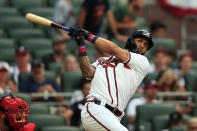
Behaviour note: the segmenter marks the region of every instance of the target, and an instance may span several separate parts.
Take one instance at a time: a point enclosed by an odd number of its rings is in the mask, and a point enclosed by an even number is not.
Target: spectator
[[[11,93],[16,93],[18,92],[16,87],[15,86],[14,82],[11,80],[9,80],[9,66],[7,62],[0,62],[0,94],[5,94],[3,93],[7,94],[13,92]]]
[[[117,21],[117,25],[118,31],[119,33],[124,35],[129,36],[132,30],[138,28],[140,25],[141,24],[135,21],[140,17],[143,16],[143,11],[144,5],[142,0],[128,0],[128,2],[127,6],[123,6],[116,9],[114,13],[115,17]],[[109,27],[107,30],[109,37],[113,37],[113,35],[110,30]]]
[[[68,123],[67,124],[67,125],[76,126],[80,126],[80,117],[81,111],[83,107],[85,104],[85,99],[89,92],[90,88],[91,81],[83,78],[81,80],[81,91],[83,96],[84,97],[80,100],[75,101],[73,104],[72,103],[69,109],[66,107],[65,106],[61,107],[60,108],[58,112],[56,113],[60,114],[59,113],[64,116]]]
[[[150,103],[155,103],[159,102],[155,99],[157,95],[157,88],[155,84],[149,84],[145,86],[144,90],[144,94],[143,96],[139,98],[135,98],[130,101],[128,105],[127,112],[128,121],[129,123],[128,128],[132,131],[135,129],[136,114],[136,110],[137,106],[138,106]]]
[[[153,58],[153,63],[151,63],[149,73],[158,72],[159,72],[167,68],[167,61],[168,63],[167,58],[166,51],[161,47],[159,47],[159,49],[158,47],[154,53]]]
[[[158,77],[157,84],[159,91],[163,91],[170,92],[174,91],[177,92],[184,92],[185,90],[184,86],[181,86],[179,83],[179,78],[177,74],[170,69],[165,69],[167,70],[164,70],[160,72]]]
[[[55,80],[49,78],[45,78],[44,73],[44,65],[41,60],[34,60],[31,65],[32,67],[31,73],[32,73],[30,78],[24,81],[19,88],[20,93],[21,92],[28,93],[52,93],[61,92],[61,88],[59,86],[56,82]],[[58,101],[63,101],[63,98],[61,97],[55,97],[54,96],[54,100]],[[32,99],[35,101],[39,101],[43,100],[43,99],[36,97]],[[48,98],[50,99],[44,99],[47,100],[53,100],[52,98]]]
[[[107,19],[112,31],[117,39],[123,41],[125,41],[129,38],[128,37],[118,34],[117,29],[117,23],[110,9],[108,0],[85,0],[80,11],[78,22],[78,26],[82,27],[90,32],[95,35],[100,33],[100,27],[101,29],[103,19],[106,14],[107,18]]]
[[[67,27],[71,27],[75,25],[76,17],[73,11],[74,8],[72,4],[72,0],[58,0],[55,6],[54,13],[54,21],[59,24],[69,26]],[[70,35],[69,37],[66,32],[61,30],[58,30],[58,32],[56,32],[55,39],[60,39],[64,38],[66,39],[70,39]]]
[[[177,73],[176,74],[180,76],[180,80],[179,80],[181,85],[184,86],[185,86],[185,82],[184,75],[190,72],[192,72],[192,70],[193,58],[191,54],[192,53],[187,52],[183,53],[179,58],[178,61],[178,67],[180,68],[173,70]]]
[[[166,129],[161,130],[164,131],[171,131],[169,130],[173,127],[180,126],[184,126],[184,122],[185,124],[182,114],[176,111],[171,113],[170,112],[168,123],[168,128]]]
[[[152,22],[152,24],[150,26],[151,33],[153,38],[165,38],[166,36],[166,24],[165,26],[162,22],[158,21],[156,21]]]
[[[69,54],[67,55],[66,56],[63,63],[61,70],[61,72],[80,72],[80,71],[77,59],[75,55]],[[61,85],[61,78],[59,75],[56,80],[59,85]]]
[[[63,40],[57,40],[55,41],[54,41],[52,46],[53,50],[53,53],[51,53],[43,57],[42,60],[44,63],[46,71],[47,70],[49,70],[49,67],[50,63],[59,62],[59,63],[63,63],[64,59],[66,55],[65,53],[66,45],[65,41]]]
[[[26,50],[24,46],[18,46],[20,47],[16,48],[15,54],[14,58],[15,58],[16,65],[11,67],[10,68],[10,73],[13,74],[14,80],[17,86],[19,86],[19,83],[18,78],[20,73],[30,72],[31,70],[30,57],[31,59],[30,54],[27,50]]]
[[[77,59],[75,55],[69,54],[65,57],[65,58],[63,62],[62,71],[63,72],[79,72],[80,71]]]
[[[171,67],[173,63],[175,60],[176,54],[175,50],[169,49],[164,51],[166,51],[166,59],[167,63],[166,61],[167,64],[166,65],[167,67]]]
[[[176,111],[174,112],[172,112],[169,117],[169,122],[168,120],[169,124],[168,122],[169,128],[170,128],[174,126],[180,126],[184,125],[184,120],[182,114]]]
[[[191,117],[187,123],[187,131],[197,131],[197,118],[196,117],[192,117],[192,119]]]

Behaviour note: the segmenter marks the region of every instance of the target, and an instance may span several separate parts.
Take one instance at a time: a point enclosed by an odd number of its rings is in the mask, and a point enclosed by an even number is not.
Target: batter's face
[[[134,40],[135,42],[138,47],[137,53],[141,54],[145,54],[145,53],[148,49],[148,41],[146,39],[142,38],[134,38]]]

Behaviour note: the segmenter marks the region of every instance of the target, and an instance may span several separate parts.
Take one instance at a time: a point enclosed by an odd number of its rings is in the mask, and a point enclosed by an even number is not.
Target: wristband
[[[93,43],[95,43],[95,42],[98,38],[99,37],[92,34],[90,32],[87,37],[87,41],[88,40]]]
[[[82,45],[78,46],[79,50],[78,49],[79,57],[82,56],[87,56],[86,48],[85,45]]]

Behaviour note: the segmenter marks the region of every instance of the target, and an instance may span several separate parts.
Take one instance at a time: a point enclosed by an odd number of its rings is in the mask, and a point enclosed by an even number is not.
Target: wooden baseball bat
[[[53,27],[59,29],[66,30],[64,31],[68,31],[71,29],[69,27],[65,26],[63,26],[47,19],[37,15],[31,13],[27,13],[26,15],[26,19],[31,22],[38,24],[45,25],[43,26]]]

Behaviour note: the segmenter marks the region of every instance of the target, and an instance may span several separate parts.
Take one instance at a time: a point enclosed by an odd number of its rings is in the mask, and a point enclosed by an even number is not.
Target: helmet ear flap
[[[125,49],[127,49],[132,52],[137,53],[138,46],[137,45],[131,36],[127,41],[125,47]]]

